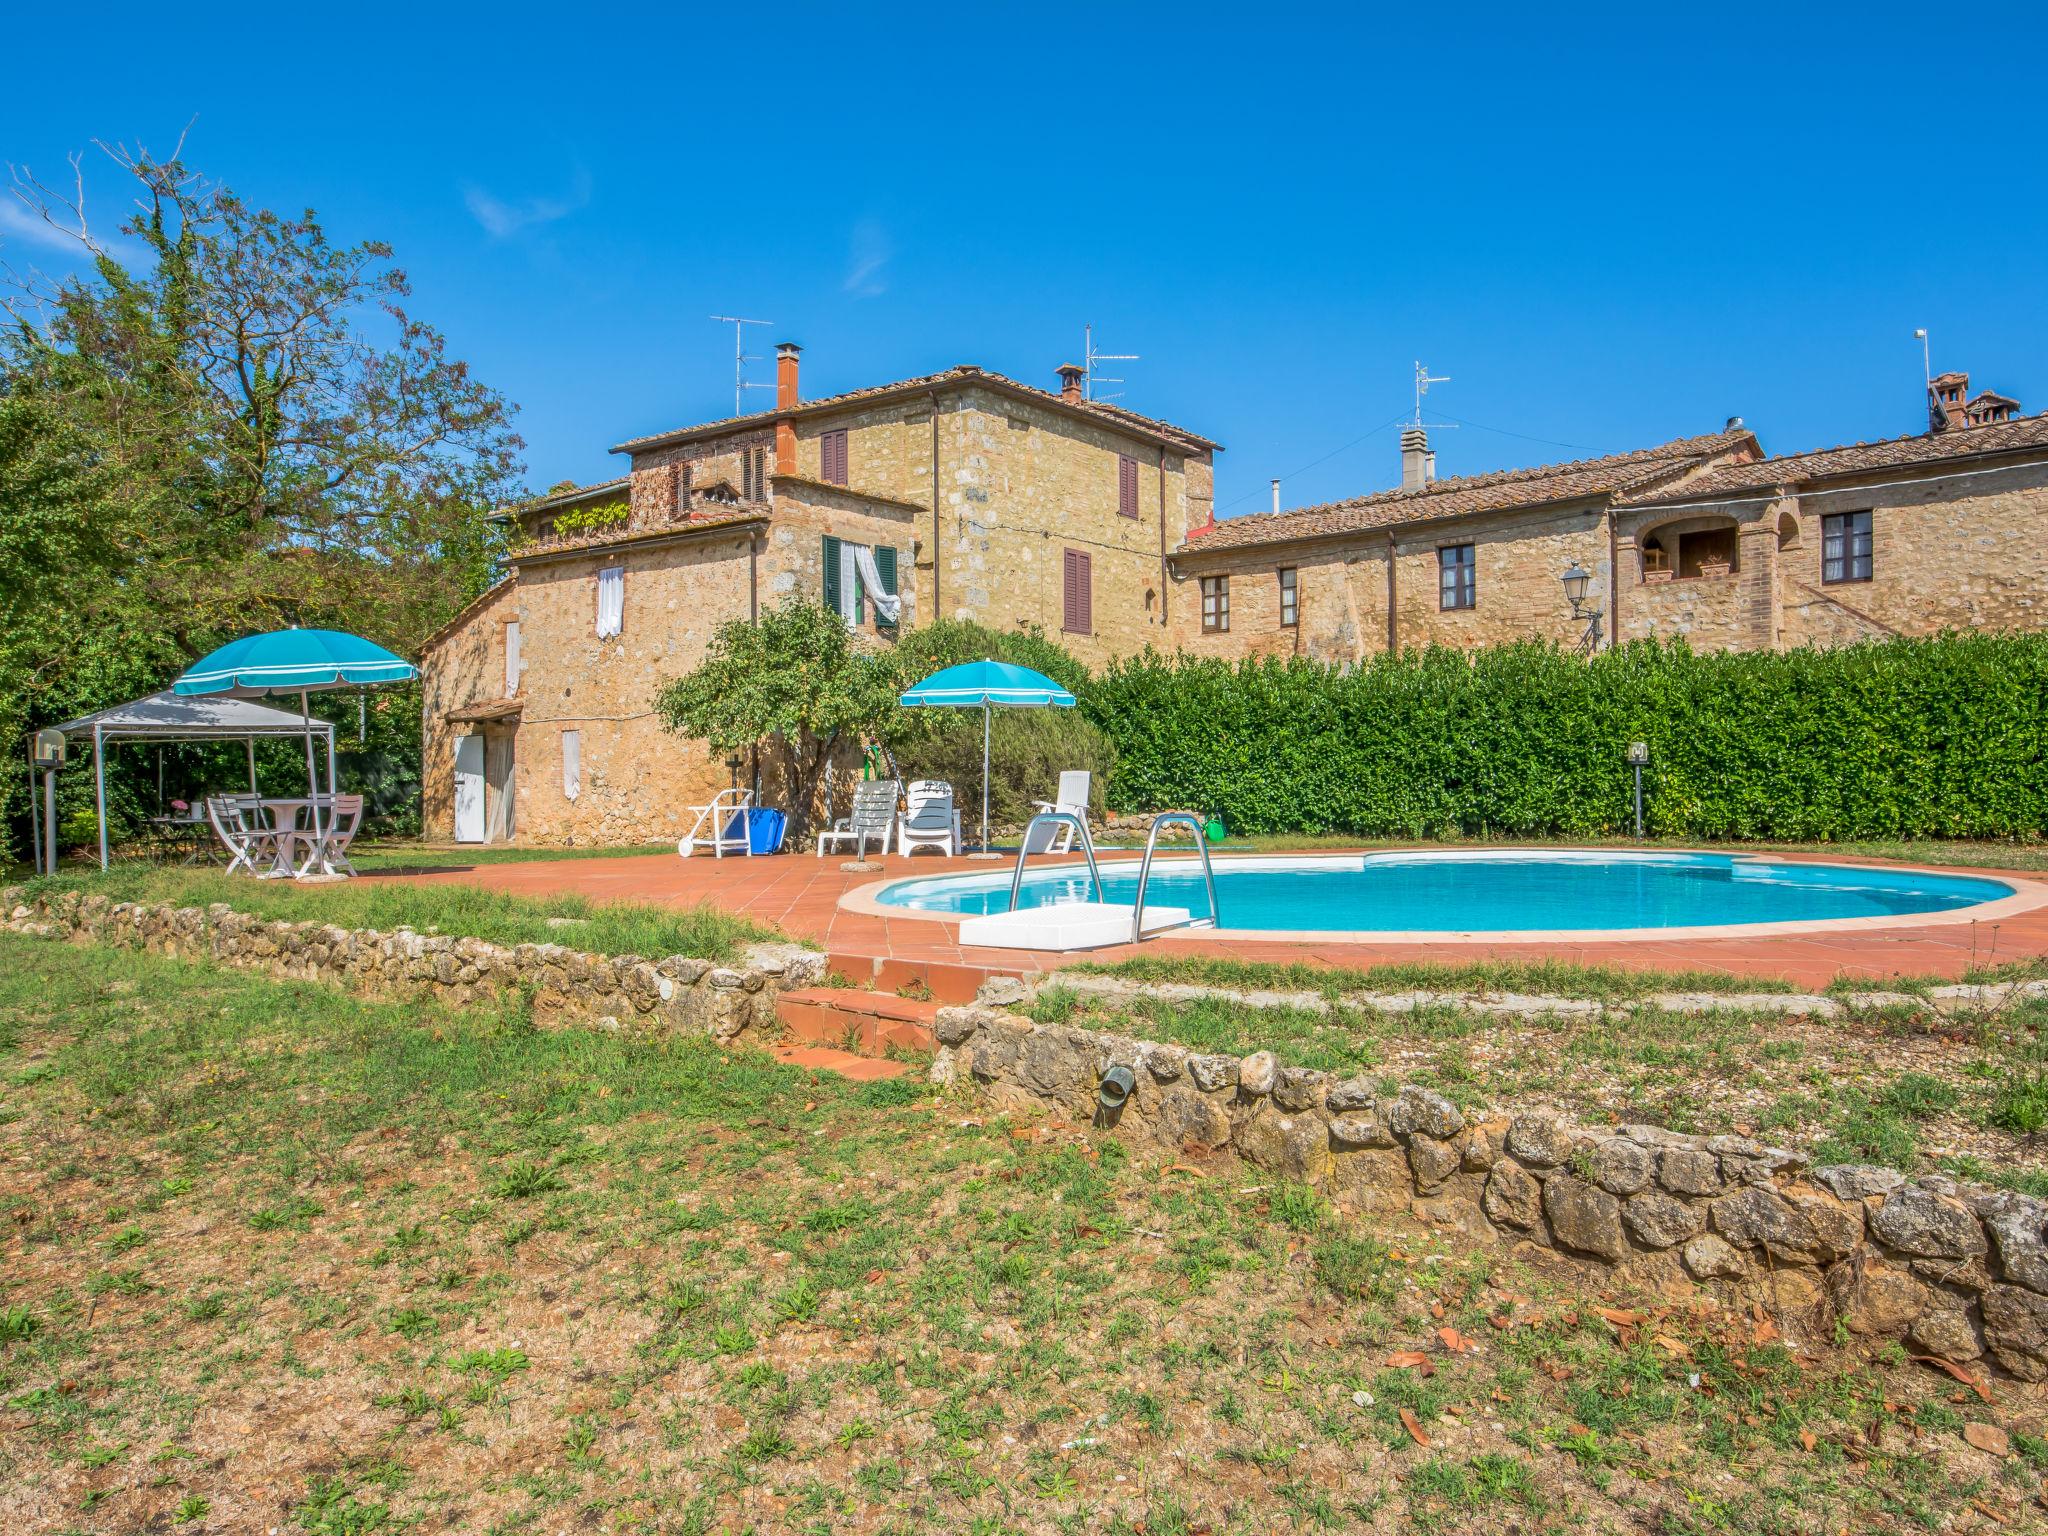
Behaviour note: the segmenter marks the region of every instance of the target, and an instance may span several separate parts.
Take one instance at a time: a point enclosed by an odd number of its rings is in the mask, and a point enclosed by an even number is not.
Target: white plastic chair
[[[1054,802],[1034,802],[1036,813],[1066,812],[1087,820],[1091,786],[1091,773],[1085,770],[1070,770],[1060,773]],[[1070,823],[1045,824],[1032,829],[1029,853],[1068,852],[1073,846],[1074,830]]]
[[[960,818],[954,803],[952,786],[944,781],[921,780],[911,782],[906,793],[907,811],[897,822],[897,843],[899,854],[909,855],[922,846],[935,847],[948,856],[959,856],[962,840]]]
[[[359,829],[365,809],[365,797],[359,794],[344,794],[331,797],[322,796],[319,809],[321,836],[316,840],[308,833],[309,852],[296,873],[302,877],[314,872],[359,874],[346,854]]]
[[[817,856],[823,857],[828,845],[856,844],[858,857],[864,860],[870,843],[875,844],[878,852],[886,854],[896,826],[897,805],[901,790],[901,781],[893,779],[863,781],[855,785],[851,815],[840,820],[832,829],[818,832]]]
[[[256,874],[258,859],[275,859],[277,843],[275,833],[268,828],[252,825],[243,807],[236,798],[228,796],[207,796],[205,803],[206,817],[215,834],[231,856],[225,873],[231,874],[240,869]]]

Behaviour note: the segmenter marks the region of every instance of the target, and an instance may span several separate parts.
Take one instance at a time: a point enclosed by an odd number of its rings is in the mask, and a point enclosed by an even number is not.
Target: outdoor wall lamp
[[[1598,649],[1602,634],[1601,625],[1604,610],[1587,604],[1586,599],[1591,580],[1591,573],[1574,560],[1561,576],[1564,593],[1570,605],[1572,619],[1586,622],[1587,628],[1577,647],[1580,654],[1590,654]]]

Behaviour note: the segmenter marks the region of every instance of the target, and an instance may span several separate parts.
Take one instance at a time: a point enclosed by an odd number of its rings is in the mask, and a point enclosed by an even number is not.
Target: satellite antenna
[[[716,323],[733,324],[735,333],[734,370],[735,404],[734,417],[745,414],[743,404],[744,392],[749,389],[771,389],[772,385],[749,382],[744,377],[745,364],[760,360],[758,356],[744,353],[743,328],[749,325],[762,326],[774,325],[774,321],[721,315],[708,317]]]
[[[1097,379],[1097,363],[1109,361],[1132,361],[1141,360],[1138,354],[1109,354],[1095,352],[1092,339],[1092,323],[1084,327],[1084,364],[1086,369],[1083,380],[1084,399],[1091,400],[1098,398],[1093,391],[1096,383],[1121,384],[1127,381],[1119,377]],[[1113,394],[1099,397],[1105,401],[1120,397],[1119,391]]]

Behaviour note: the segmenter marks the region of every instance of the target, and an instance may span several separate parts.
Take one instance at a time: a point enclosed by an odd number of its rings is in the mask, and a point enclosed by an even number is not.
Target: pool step
[[[792,990],[777,997],[777,1014],[790,1040],[850,1050],[866,1057],[881,1057],[893,1051],[927,1055],[938,1048],[932,1025],[943,1003],[866,990],[821,987]]]

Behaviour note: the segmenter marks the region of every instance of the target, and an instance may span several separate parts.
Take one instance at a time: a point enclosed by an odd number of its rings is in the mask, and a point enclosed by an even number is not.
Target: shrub
[[[1626,831],[1632,814],[1628,742],[1648,742],[1647,821],[1653,835],[1793,840],[2036,836],[2048,829],[2048,634],[1953,634],[1779,653],[1694,653],[1682,642],[1634,641],[1586,660],[1533,641],[1465,653],[1440,648],[1383,655],[1349,670],[1302,659],[1240,662],[1146,654],[1120,662],[1085,688],[1081,707],[1117,752],[1109,802],[1120,810],[1186,806],[1219,814],[1233,830],[1391,836],[1600,836]]]

